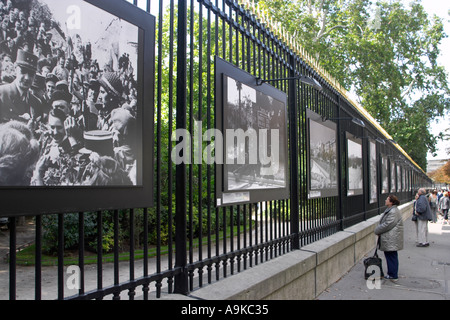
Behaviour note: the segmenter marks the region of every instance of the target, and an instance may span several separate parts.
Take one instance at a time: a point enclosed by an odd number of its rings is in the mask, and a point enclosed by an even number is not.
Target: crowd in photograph
[[[52,18],[30,7],[17,8],[9,0],[0,2],[0,62],[1,66],[0,103],[0,186],[67,186],[90,185],[136,185],[136,146],[137,86],[133,68],[128,52],[118,55],[116,61],[99,66],[98,57],[95,57],[90,42],[84,42],[80,35],[67,36]]]

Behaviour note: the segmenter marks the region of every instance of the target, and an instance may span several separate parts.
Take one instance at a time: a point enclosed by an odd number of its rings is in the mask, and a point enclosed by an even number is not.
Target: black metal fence
[[[395,193],[402,202],[411,201],[418,186],[429,186],[430,180],[395,143],[387,141],[389,137],[356,105],[349,100],[344,91],[316,66],[313,60],[286,35],[279,31],[254,8],[230,0],[161,1],[134,3],[157,16],[155,80],[155,206],[151,208],[131,208],[127,210],[99,211],[29,217],[25,219],[10,217],[9,230],[1,235],[9,235],[8,271],[1,276],[1,299],[132,299],[143,294],[143,299],[158,298],[164,293],[179,293],[183,294],[296,249],[381,213],[387,193]],[[302,74],[316,79],[323,87],[322,92],[294,80],[281,80],[271,84],[288,94],[290,182],[290,199],[216,208],[214,198],[214,166],[204,164],[176,165],[171,161],[172,134],[178,127],[193,130],[195,120],[203,121],[203,131],[215,127],[214,64],[215,55],[262,79],[288,78]],[[338,133],[338,196],[308,199],[307,109],[329,119],[356,118],[367,123],[364,129],[350,121],[336,120]],[[405,178],[388,177],[388,190],[384,190],[380,173],[377,177],[376,201],[371,201],[369,191],[368,157],[363,157],[364,191],[361,195],[347,195],[347,179],[345,138],[347,132],[363,138],[363,154],[367,154],[369,140],[376,141],[378,173],[383,165],[381,155],[385,155],[391,165],[401,161],[408,169],[400,172]],[[35,232],[25,247],[18,242],[23,232]]]

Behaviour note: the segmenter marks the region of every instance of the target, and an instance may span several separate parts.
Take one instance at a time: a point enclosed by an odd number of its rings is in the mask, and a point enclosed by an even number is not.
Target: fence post
[[[288,86],[288,99],[289,121],[289,142],[290,162],[291,166],[290,171],[290,217],[291,223],[290,232],[293,237],[292,240],[292,249],[300,249],[299,228],[299,194],[298,179],[299,175],[298,160],[298,128],[297,123],[298,119],[297,114],[297,80],[293,78],[296,76],[295,71],[295,56],[292,52],[290,53],[289,74],[290,79]]]
[[[188,294],[188,279],[186,267],[187,262],[186,221],[186,164],[183,162],[176,165],[176,189],[175,193],[176,199],[175,224],[176,229],[175,238],[176,247],[175,264],[175,268],[181,268],[181,272],[175,276],[175,285],[174,292],[181,294]],[[186,49],[187,43],[186,39],[187,35],[187,1],[183,0],[178,0],[178,7],[177,44],[177,54],[176,107],[176,129],[186,129],[186,117],[187,109],[186,100],[187,94],[186,90],[187,72]]]
[[[342,170],[341,163],[343,151],[341,145],[341,127],[339,118],[341,117],[341,99],[339,94],[337,100],[338,104],[337,105],[337,142],[336,140],[337,146],[337,168],[338,168],[337,172],[338,176],[338,209],[337,216],[339,223],[339,231],[344,230],[344,225],[343,202],[343,197],[344,195],[342,179]]]

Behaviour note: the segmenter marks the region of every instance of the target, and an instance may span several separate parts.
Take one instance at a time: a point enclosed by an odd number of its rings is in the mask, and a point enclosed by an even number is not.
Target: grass
[[[33,244],[16,253],[16,264],[26,266],[35,266],[35,256],[36,248],[35,244]],[[78,254],[78,250],[65,250],[64,265],[75,265],[79,264]],[[42,266],[58,266],[58,257],[54,255],[50,255],[42,253],[41,259],[42,263]],[[84,264],[88,265],[97,263],[98,256],[96,253],[90,252],[85,250]],[[114,253],[103,253],[102,258],[102,263],[114,262]],[[119,261],[130,261],[130,251],[123,251],[119,253]],[[134,260],[144,259],[144,249],[134,249]],[[156,257],[157,253],[157,249],[156,246],[148,247],[148,258]],[[169,246],[164,244],[161,248],[161,254],[164,255],[169,253]],[[199,238],[194,238],[193,247],[198,249],[199,245]],[[202,245],[207,245],[208,237],[206,236],[201,238]],[[211,234],[211,242],[216,243],[216,233]],[[237,226],[233,226],[233,236],[237,235]],[[227,228],[226,239],[230,238],[230,227]],[[223,240],[223,230],[220,231],[219,240]],[[243,231],[244,227],[240,226],[241,234]],[[175,253],[175,244],[172,249]],[[189,244],[189,239],[187,239],[187,243]]]

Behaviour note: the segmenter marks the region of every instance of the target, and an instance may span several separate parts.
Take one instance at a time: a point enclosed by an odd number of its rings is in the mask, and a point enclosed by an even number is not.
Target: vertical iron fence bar
[[[234,210],[234,206],[230,206],[230,252],[233,252],[234,250]],[[234,273],[234,256],[233,254],[230,258],[230,272],[232,276]]]
[[[254,60],[254,55],[252,58],[252,49],[251,51],[252,46],[252,42],[250,37],[248,36],[246,36],[246,47],[247,55],[246,53],[247,59],[247,72],[254,74],[254,68],[252,71],[252,64],[251,62],[253,58]],[[251,34],[251,29],[253,29],[254,28],[250,28],[251,24],[251,20],[252,18],[249,11],[247,11],[247,30],[248,34]]]
[[[247,22],[245,16],[246,18],[246,12],[244,9],[243,12],[240,16],[240,18],[241,22],[238,24],[244,28],[239,31],[243,30],[242,31],[241,38],[241,47],[240,45],[241,56],[240,60],[242,61],[241,64],[241,69],[243,70],[247,70],[248,68],[247,60],[248,58],[248,53],[246,53],[246,38],[244,29],[245,30],[249,30],[246,27]]]
[[[296,120],[299,125],[298,131],[297,133],[302,152],[299,156],[299,165],[300,169],[303,174],[299,174],[299,178],[296,180],[301,180],[299,184],[300,193],[299,196],[301,200],[299,223],[299,231],[302,235],[300,239],[300,247],[305,245],[305,237],[304,233],[306,216],[308,211],[308,184],[306,172],[308,167],[307,156],[307,145],[308,147],[307,138],[307,129],[308,125],[306,116],[305,93],[304,86],[301,82],[297,88],[298,97],[297,100],[299,107],[299,111]],[[298,58],[296,61],[295,69],[298,69],[301,74],[304,74],[304,69]],[[292,194],[290,200],[292,203]]]
[[[129,277],[130,282],[133,282],[135,278],[134,272],[135,266],[134,251],[135,253],[135,220],[134,209],[130,209],[129,212],[130,239],[129,266]],[[129,288],[128,296],[129,294],[129,300],[134,300],[135,292],[135,287],[133,286]]]
[[[144,207],[144,248],[143,273],[144,277],[148,277],[148,209]],[[149,284],[150,283],[146,282],[143,287],[143,290],[144,300],[148,300]],[[149,13],[151,12],[151,0],[147,0],[146,7],[146,12]],[[157,194],[156,198],[160,198],[160,194]]]
[[[17,219],[15,216],[9,218],[10,239],[9,262],[9,300],[16,300],[16,240],[17,242],[16,223]]]
[[[261,205],[261,203],[256,203],[255,206],[255,243],[256,247],[259,243],[258,240],[258,212]],[[255,260],[255,265],[258,265],[258,250],[260,250],[256,248],[254,252]]]
[[[228,16],[229,20],[228,27],[228,32],[229,50],[229,59],[230,63],[233,63],[233,43],[232,24],[233,19],[232,21],[233,16],[232,13],[232,9],[230,5],[229,8],[229,12]]]
[[[220,214],[219,207],[216,207],[215,210],[216,226],[215,230],[216,240],[215,249],[216,247],[216,256],[219,256],[220,254],[220,242],[219,240],[220,236],[220,232],[219,228],[220,220],[219,218]],[[219,280],[219,273],[220,263],[219,261],[215,263],[216,275],[216,280]]]
[[[102,211],[98,211],[97,214],[97,290],[101,292],[103,289],[103,272],[102,268],[104,267],[102,265],[103,253],[102,243],[103,239],[103,220]],[[103,296],[97,298],[97,300],[99,300],[103,299]]]
[[[79,291],[79,295],[83,295],[85,290],[84,285],[84,280],[85,276],[84,269],[84,253],[85,255],[84,248],[85,245],[84,240],[85,235],[84,228],[84,212],[79,212],[79,231],[78,229],[79,237],[79,248],[78,252],[79,256],[78,258],[79,262],[80,276],[79,285],[80,283]]]
[[[41,300],[42,296],[42,215],[38,215],[34,218],[36,219],[35,244],[35,300]]]
[[[262,52],[261,34],[262,24],[260,24],[260,26],[255,32],[254,30],[254,35],[256,40],[257,39],[256,43],[255,48],[257,47],[257,54],[255,54],[255,57],[257,57],[257,65],[255,60],[256,76],[262,79],[261,68],[261,50]],[[257,30],[257,34],[255,34],[255,33]]]
[[[265,235],[264,241],[266,245],[265,246],[265,260],[267,261],[270,248],[271,247],[267,245],[269,242],[269,219],[268,215],[269,209],[269,203],[270,202],[266,201],[263,203],[265,204],[265,208],[264,213],[265,213],[264,230],[264,237]]]
[[[149,233],[148,224],[148,208],[144,208],[143,216],[144,222],[143,220],[144,226],[144,236],[143,243],[144,241],[143,256],[144,254],[143,263],[143,277],[146,278],[148,277],[148,231]],[[148,301],[149,284],[148,282],[145,282],[143,286],[143,299]]]
[[[173,190],[173,179],[172,168],[173,170],[171,155],[171,143],[169,138],[167,143],[168,147],[168,214],[168,231],[169,250],[168,262],[168,266],[171,270],[173,266],[173,236],[172,232],[173,222],[173,210],[172,206]],[[170,45],[169,51],[169,133],[168,137],[172,137],[173,121],[173,77],[174,55],[174,46]],[[170,23],[169,40],[170,44],[173,44],[174,42],[174,15],[175,9],[174,0],[170,0],[170,12],[169,25]],[[173,293],[173,277],[169,275],[168,280],[168,289],[169,293]],[[161,28],[161,32],[163,31]]]
[[[194,125],[193,121],[194,117],[193,111],[194,79],[193,74],[194,52],[194,1],[190,0],[189,21],[189,47],[190,45],[189,59],[189,125],[191,137],[193,137],[194,129]],[[194,217],[193,208],[194,204],[193,179],[193,169],[195,161],[194,158],[198,155],[194,155],[194,138],[191,138],[190,141],[190,157],[191,161],[189,166],[188,175],[189,176],[188,180],[189,206],[188,210],[189,220],[189,264],[193,264],[194,260],[194,231],[193,229],[194,225],[193,221]],[[188,277],[189,279],[189,290],[192,291],[194,287],[194,270],[190,268]],[[201,226],[201,219],[200,224]]]
[[[64,214],[58,214],[58,300],[63,300],[64,298]]]
[[[197,166],[198,173],[197,174],[198,183],[197,196],[197,204],[199,219],[198,242],[198,262],[203,260],[203,215],[202,188],[203,186],[202,181],[203,177],[202,172],[202,159]],[[199,86],[198,98],[199,102],[198,107],[199,108],[198,112],[198,121],[202,121],[202,112],[201,114],[202,102],[203,92]],[[199,279],[199,287],[203,287],[203,266],[198,269]],[[202,144],[198,143],[198,151],[200,156],[203,148]],[[194,1],[195,0],[191,0],[191,11],[193,12],[195,8]],[[198,40],[199,46],[199,53],[202,46],[202,42]],[[192,12],[192,22],[192,26],[194,26],[194,15]],[[199,22],[200,35],[203,31],[202,26],[201,27]],[[203,137],[203,132],[199,129],[199,135]],[[197,77],[202,78],[202,74],[200,71]],[[192,55],[191,65],[193,65],[194,55]],[[194,111],[192,111],[191,118],[194,118]],[[191,33],[194,34],[194,28],[192,28]],[[194,80],[192,78],[192,85],[194,84]],[[200,21],[202,17],[199,13]],[[191,35],[192,39],[194,39],[194,35]],[[194,103],[192,98],[192,107]],[[199,3],[200,8],[203,6]],[[199,70],[203,70],[199,66]],[[192,161],[192,168],[194,164]],[[191,191],[194,193],[194,190]]]
[[[275,239],[277,239],[281,238],[281,223],[280,204],[280,200],[275,200],[274,202],[275,212],[274,210],[275,216],[275,229],[274,227],[275,235]],[[281,246],[282,245],[278,244],[275,250],[275,255],[276,257],[281,254]]]
[[[202,111],[203,105],[203,5],[199,2],[199,30],[201,30],[198,35],[198,41],[199,45],[198,52],[198,76],[198,120],[201,121],[203,120],[203,115]],[[203,168],[202,163],[198,163],[198,189],[197,193],[198,201],[199,215],[203,210],[202,192],[203,188]],[[208,259],[211,258],[211,213],[209,203],[207,199],[207,255]],[[211,266],[212,265],[208,264],[207,269],[208,283],[211,283]],[[202,277],[200,274],[199,281],[199,286],[202,287]],[[207,179],[207,189],[209,184],[209,179]],[[199,260],[201,260],[201,249],[200,251]],[[202,238],[202,234],[200,232],[200,242]],[[216,29],[217,27],[217,17],[216,15]],[[209,164],[209,152],[207,162]],[[202,150],[202,145],[198,147]],[[216,39],[217,37],[217,29],[216,31]],[[200,134],[204,134],[201,131]],[[208,197],[209,199],[209,192]]]
[[[272,244],[271,245],[270,254],[271,260],[275,255],[276,257],[276,252],[274,255],[274,251],[276,251],[276,248],[274,246],[273,242],[276,232],[276,222],[276,214],[274,210],[275,210],[273,206],[275,201],[270,201],[270,240]]]
[[[156,273],[159,274],[161,273],[161,212],[157,210],[156,221],[156,229],[157,227],[156,234],[157,238],[156,259]],[[155,285],[156,289],[156,297],[160,299],[161,293],[162,283],[162,279],[158,278],[156,281]]]
[[[118,210],[114,210],[113,221],[114,219],[114,244],[113,248],[114,256],[114,286],[118,286],[119,284],[119,230],[119,212]],[[120,291],[119,289],[114,291],[113,296],[113,300],[120,300]]]
[[[222,242],[223,246],[223,254],[226,255],[227,253],[227,240],[226,242],[227,236],[227,231],[226,233],[227,226],[226,211],[226,207],[222,207],[223,226],[223,238]],[[227,259],[224,259],[223,264],[223,273],[224,279],[227,275]]]
[[[314,211],[316,207],[317,199],[311,199],[313,200],[309,201],[308,215],[306,218],[306,230],[308,230],[308,243],[312,242],[314,237],[315,231],[313,228],[311,220],[315,213],[315,211]],[[311,100],[311,96],[310,87],[305,85],[304,88],[306,97],[307,105],[310,108],[318,112],[317,107],[313,105],[312,101]],[[309,68],[305,67],[305,71],[309,72],[309,70]]]
[[[253,230],[252,225],[253,227],[252,218],[252,209],[253,205],[251,204],[249,204],[249,215],[248,213],[249,221],[249,228],[248,233],[249,245],[250,249],[253,245]],[[249,263],[249,267],[252,267],[253,265],[253,260],[254,250],[250,250],[249,256],[248,257]]]
[[[160,237],[161,231],[161,196],[162,192],[161,183],[161,165],[162,152],[161,148],[162,140],[161,136],[162,126],[161,124],[162,120],[162,58],[163,20],[163,0],[159,0],[159,7],[158,30],[158,51],[157,68],[158,72],[157,89],[157,117],[156,136],[157,140],[156,147],[156,153],[157,155],[156,164],[156,219],[157,251],[156,272],[161,273],[161,259],[160,261],[161,245]],[[156,295],[158,299],[161,286],[161,280],[157,280],[155,285],[156,287]]]
[[[182,272],[176,275],[175,280],[175,293],[188,294],[188,278],[186,272],[187,257],[186,250],[186,183],[186,163],[176,164],[176,188],[175,192],[176,198],[176,214],[175,218],[176,228],[175,238],[176,244],[176,267],[181,268]],[[187,109],[186,102],[186,86],[187,72],[186,61],[187,29],[187,3],[183,0],[178,0],[178,15],[177,38],[177,67],[176,92],[176,129],[186,129],[186,113]]]
[[[340,120],[337,120],[337,131],[338,135],[337,142],[337,168],[338,170],[337,175],[338,181],[342,181],[341,157],[341,150],[342,152],[341,143],[341,137],[340,139],[341,129]],[[339,223],[339,231],[344,230],[343,207],[343,196],[342,183],[338,183],[338,209],[337,216]],[[339,95],[337,98],[338,103],[337,104],[337,118],[341,117],[341,100]]]
[[[244,38],[243,34],[240,34],[240,26],[243,26],[243,19],[241,14],[240,13],[239,4],[235,10],[235,18],[236,16],[235,22],[237,23],[235,28],[236,32],[236,40],[234,44],[235,44],[236,52],[236,64],[240,69],[245,70],[245,63],[243,49],[244,49],[242,46],[244,42],[243,43],[243,38]]]
[[[226,24],[225,19],[221,19],[222,23],[222,53],[221,57],[225,59],[226,57]],[[216,14],[216,38],[218,38],[219,24],[217,20],[218,18]],[[225,0],[222,0],[222,12],[225,12]],[[216,5],[219,5],[217,4],[218,0],[216,0]],[[218,43],[216,43],[217,48],[218,47]]]
[[[244,205],[243,210],[243,219],[242,217],[243,225],[243,247],[244,249],[247,248],[247,207],[250,207],[250,205]],[[247,268],[247,262],[248,254],[246,250],[243,255],[243,267],[245,271]]]
[[[263,247],[264,241],[264,230],[265,232],[264,223],[265,223],[264,220],[265,206],[265,202],[260,202],[260,244],[262,244],[262,246],[260,246],[260,262],[262,263],[264,260],[264,245]]]
[[[285,208],[286,210],[286,204],[287,200],[281,200],[283,204],[281,208],[280,217],[281,215],[282,224],[280,232],[281,232],[281,236],[285,238],[286,240],[287,233],[287,229],[286,231],[287,226],[286,213]],[[284,239],[283,244],[283,249],[282,253],[284,254],[289,251],[288,250],[286,241]]]
[[[290,169],[290,211],[291,227],[290,231],[293,236],[291,245],[293,249],[300,249],[299,242],[299,192],[298,179],[299,173],[298,160],[298,144],[297,113],[297,100],[296,96],[297,92],[297,81],[294,79],[290,79],[288,87],[288,100],[289,122],[289,135],[290,157],[291,168]],[[295,71],[295,57],[293,53],[290,53],[289,62],[289,77],[293,78],[296,76]]]
[[[207,36],[206,59],[206,69],[207,79],[206,83],[207,87],[206,97],[207,101],[206,106],[207,130],[212,129],[213,124],[217,129],[217,125],[214,125],[216,117],[214,115],[214,121],[212,121],[212,108],[213,102],[211,94],[212,88],[211,71],[211,49],[211,39],[212,35],[211,28],[211,10],[208,6],[207,13]],[[206,165],[207,185],[207,214],[209,218],[212,214],[211,207],[215,204],[214,193],[211,189],[216,187],[211,185],[212,175],[216,176],[215,165],[213,170],[211,170],[211,165]],[[219,222],[218,218],[219,214],[218,212],[218,208],[216,208],[216,250],[218,254],[219,233],[218,228]],[[218,277],[219,272],[219,268],[216,262],[216,277]],[[216,54],[218,51],[218,41],[215,41],[215,48]],[[215,38],[218,39],[218,26],[215,31]],[[218,25],[217,16],[216,18],[216,25]],[[212,267],[213,266],[209,267],[210,273],[212,269]],[[208,154],[208,164],[210,161],[208,152]],[[211,247],[210,246],[209,253],[210,254]],[[211,280],[211,276],[209,276],[209,280]],[[224,34],[225,36],[225,32],[223,29]],[[224,46],[225,49],[225,43]]]
[[[236,233],[237,241],[237,250],[240,250],[241,248],[241,242],[240,223],[240,210],[241,206],[239,204],[237,207],[237,235]],[[241,254],[238,254],[237,257],[237,272],[240,272],[241,270]]]

